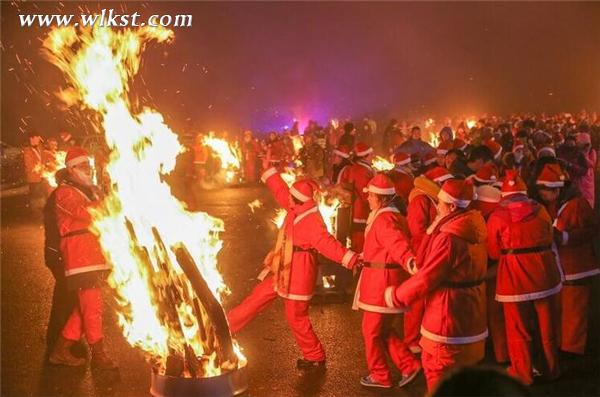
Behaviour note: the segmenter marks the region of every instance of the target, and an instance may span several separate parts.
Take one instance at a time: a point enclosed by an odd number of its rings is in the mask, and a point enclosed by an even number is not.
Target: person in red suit
[[[365,189],[368,195],[368,203],[371,210],[365,232],[365,241],[363,255],[363,267],[357,287],[353,308],[363,310],[362,331],[369,374],[361,379],[361,384],[366,387],[391,388],[392,384],[390,370],[386,362],[386,352],[401,372],[402,378],[398,387],[406,385],[415,378],[421,368],[419,361],[393,330],[392,324],[396,314],[401,313],[403,309],[387,307],[383,298],[385,289],[390,286],[396,286],[408,277],[407,271],[413,271],[414,255],[410,249],[407,221],[393,203],[396,196],[395,186],[391,179],[383,174],[378,174],[370,181]]]
[[[485,340],[487,336],[484,280],[486,272],[487,259],[485,242],[486,236],[485,222],[479,211],[467,209],[474,196],[473,186],[466,180],[452,179],[445,182],[438,194],[438,209],[439,215],[429,229],[417,254],[417,273],[399,286],[391,286],[386,289],[384,296],[387,306],[391,308],[407,308],[416,302],[425,301],[425,309],[422,323],[420,344],[423,349],[421,359],[428,390],[432,390],[447,372],[459,366],[474,365],[483,359],[485,350]]]
[[[507,170],[502,187],[502,200],[488,219],[488,254],[491,259],[498,261],[497,269],[496,300],[502,303],[504,311],[508,349],[511,365],[508,372],[528,385],[533,384],[532,340],[537,337],[541,339],[546,365],[545,375],[550,379],[559,377],[558,348],[558,294],[562,288],[560,268],[557,264],[552,250],[553,238],[552,219],[544,207],[528,197],[525,183],[515,170]],[[537,319],[538,327],[534,326],[532,319]]]
[[[425,236],[428,228],[433,222],[437,215],[437,196],[439,192],[440,186],[443,182],[453,177],[447,169],[440,167],[435,167],[424,174],[414,179],[414,187],[409,196],[407,210],[407,218],[411,239],[411,246],[414,252],[418,252],[422,240]],[[412,303],[410,310],[404,314],[404,340],[410,347],[411,351],[417,353],[421,351],[419,344],[420,331],[424,308],[424,303],[421,301]]]
[[[486,279],[487,310],[488,322],[495,358],[498,363],[504,363],[509,361],[503,310],[502,304],[495,300],[496,286],[497,261],[489,261]],[[499,189],[495,187],[499,180],[498,170],[496,166],[492,164],[485,164],[474,174],[467,178],[472,181],[475,187],[476,198],[472,203],[470,208],[479,210],[486,221],[498,205],[501,199],[501,193]]]
[[[66,323],[49,357],[50,363],[59,365],[78,366],[85,364],[85,360],[72,355],[70,349],[84,334],[92,352],[92,366],[102,369],[111,369],[116,367],[114,363],[106,354],[103,343],[102,319],[103,305],[100,284],[106,273],[110,268],[104,257],[98,238],[90,229],[92,222],[90,210],[99,204],[99,189],[93,184],[92,171],[87,151],[79,147],[73,147],[68,150],[66,157],[67,176],[57,188],[54,194],[56,219],[60,236],[60,252],[63,259],[67,288],[77,293],[78,303]]]
[[[265,268],[259,277],[262,281],[241,304],[229,311],[227,315],[231,332],[236,334],[272,302],[278,296],[283,298],[286,318],[304,358],[297,360],[297,367],[302,370],[325,366],[325,352],[311,325],[308,311],[309,303],[314,293],[318,270],[316,254],[319,253],[349,269],[353,268],[358,260],[358,255],[352,251],[347,249],[329,233],[313,198],[317,185],[311,180],[298,180],[289,188],[275,168],[270,168],[262,174],[261,180],[269,187],[279,205],[287,211],[284,223],[280,229],[275,246],[265,260]]]
[[[344,167],[340,173],[338,180],[342,187],[352,192],[353,197],[352,212],[351,241],[351,248],[357,252],[363,251],[364,237],[364,232],[369,212],[369,208],[366,194],[363,190],[374,175],[374,172],[371,166],[371,162],[373,151],[372,147],[359,141],[354,148],[355,160],[351,165]]]
[[[547,209],[553,219],[555,241],[561,267],[564,273],[563,289],[560,294],[561,300],[561,350],[571,353],[583,355],[585,351],[587,340],[590,304],[591,282],[600,272],[598,261],[593,252],[592,242],[598,231],[598,224],[593,210],[588,201],[583,198],[575,188],[566,185],[568,177],[558,164],[546,164],[537,178],[536,183],[537,194],[541,202]]]
[[[244,132],[244,137],[242,143],[242,151],[244,166],[244,175],[245,181],[249,183],[253,183],[257,182],[257,171],[258,160],[260,149],[258,142],[253,138],[252,131],[248,130]]]
[[[396,189],[396,193],[403,201],[405,206],[407,204],[410,193],[414,186],[414,177],[410,169],[411,155],[403,152],[398,152],[393,157],[394,165],[394,169],[388,172],[388,175],[394,183]]]

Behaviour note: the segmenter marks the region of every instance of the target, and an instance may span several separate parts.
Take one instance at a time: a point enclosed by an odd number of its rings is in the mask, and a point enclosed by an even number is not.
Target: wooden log
[[[212,293],[197,267],[193,259],[185,247],[178,247],[175,251],[177,261],[189,280],[195,292],[206,312],[214,329],[216,339],[218,348],[218,357],[233,364],[237,363],[237,357],[233,349],[232,339],[225,314],[221,305]]]

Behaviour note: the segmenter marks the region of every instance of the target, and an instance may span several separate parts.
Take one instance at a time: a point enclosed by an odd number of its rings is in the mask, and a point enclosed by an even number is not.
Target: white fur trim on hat
[[[565,183],[563,182],[565,181],[551,181],[537,180],[536,183],[538,185],[542,185],[544,186],[553,188],[558,187],[563,187]]]
[[[364,193],[371,192],[376,194],[387,195],[392,195],[396,193],[395,189],[394,187],[388,188],[380,188],[370,184],[365,188],[363,190]]]
[[[437,183],[441,183],[449,179],[455,178],[454,177],[454,176],[450,174],[445,174],[433,179],[433,181]]]
[[[472,200],[464,200],[458,199],[452,196],[448,193],[445,190],[441,189],[438,194],[438,199],[446,203],[454,204],[459,207],[461,208],[465,208],[470,204]]]
[[[289,190],[292,195],[299,200],[303,202],[305,202],[311,200],[311,197],[307,196],[298,190],[293,186],[289,189]]]
[[[343,158],[348,158],[351,156],[347,153],[343,152],[336,149],[335,150],[334,148],[333,153]]]
[[[515,194],[520,194],[527,195],[527,191],[511,191],[507,192],[501,192],[501,196],[504,197]]]
[[[89,157],[87,156],[80,156],[76,157],[65,163],[67,167],[72,167],[79,164],[86,162],[89,162]]]
[[[436,152],[438,155],[444,155],[448,153],[448,150],[444,149],[437,149]]]
[[[409,164],[411,161],[410,157],[407,158],[401,161],[397,162],[395,162],[395,165],[399,165],[400,166]]]
[[[360,157],[366,156],[367,155],[373,152],[373,147],[372,149],[371,147],[366,150],[360,152],[356,152],[355,154]]]

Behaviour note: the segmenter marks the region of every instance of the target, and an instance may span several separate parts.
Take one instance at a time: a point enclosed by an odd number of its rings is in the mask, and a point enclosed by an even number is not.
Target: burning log
[[[221,352],[216,356],[226,358],[225,362],[234,367],[237,365],[238,360],[233,348],[233,344],[227,320],[222,307],[212,293],[195,264],[193,259],[185,247],[181,246],[175,250],[176,257],[179,264],[189,280],[196,294],[202,303],[210,319],[213,326],[217,342],[217,347]]]

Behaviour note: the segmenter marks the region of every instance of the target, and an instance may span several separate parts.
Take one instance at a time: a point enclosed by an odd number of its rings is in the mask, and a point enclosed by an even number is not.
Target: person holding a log
[[[116,365],[105,352],[103,342],[102,317],[103,306],[100,282],[109,267],[103,255],[98,238],[90,229],[92,222],[90,209],[98,203],[100,190],[93,184],[92,171],[87,151],[79,147],[71,147],[66,156],[66,167],[67,175],[55,192],[55,213],[60,235],[60,254],[63,260],[67,288],[77,294],[77,303],[61,332],[49,357],[50,363],[59,365],[80,366],[85,364],[85,359],[75,357],[69,350],[84,334],[91,349],[92,356],[91,361],[93,367],[100,369],[114,369]]]
[[[238,332],[263,310],[278,296],[284,299],[285,313],[290,328],[303,355],[297,362],[297,367],[302,370],[325,367],[325,352],[313,329],[308,315],[309,303],[314,293],[317,275],[317,252],[349,269],[358,264],[358,254],[346,248],[329,233],[313,198],[318,186],[311,180],[298,180],[289,188],[274,167],[265,171],[261,178],[273,193],[276,200],[287,212],[284,223],[280,229],[274,249],[265,258],[265,268],[259,277],[262,281],[242,303],[227,313],[231,333]]]

